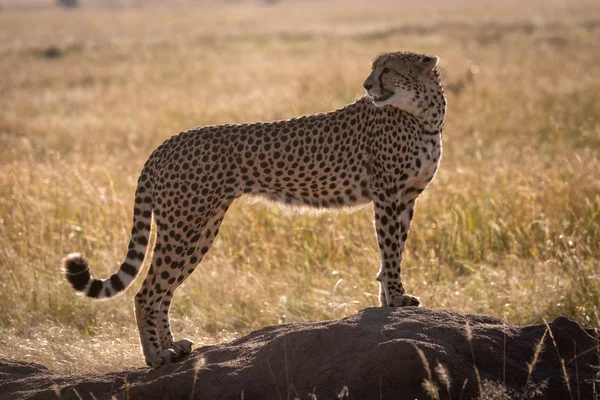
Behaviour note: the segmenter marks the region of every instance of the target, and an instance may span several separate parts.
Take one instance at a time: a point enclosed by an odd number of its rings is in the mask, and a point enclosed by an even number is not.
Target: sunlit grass
[[[445,5],[402,7],[402,22],[395,17],[400,10],[390,2],[384,14],[355,2],[344,10],[327,5],[328,14],[316,13],[296,3],[267,8],[250,6],[187,12],[52,12],[0,14],[0,338],[0,354],[40,362],[63,371],[102,370],[141,366],[131,300],[141,281],[117,299],[96,303],[74,296],[58,269],[61,256],[77,250],[89,257],[95,276],[106,276],[116,269],[125,253],[130,227],[134,186],[143,163],[157,144],[183,129],[209,124],[277,119],[338,108],[358,97],[372,58],[379,52],[406,49],[439,55],[449,101],[441,170],[419,201],[405,254],[403,275],[407,289],[429,307],[490,314],[515,323],[532,323],[564,314],[587,326],[597,325],[600,300],[600,92],[599,9],[582,1],[566,11],[557,3],[536,13],[524,5],[519,16],[498,4],[493,27],[479,8],[460,6],[441,20]],[[202,343],[223,341],[269,324],[337,318],[378,303],[378,254],[369,205],[350,213],[309,215],[242,199],[228,212],[219,238],[196,273],[177,292],[172,309],[173,331]]]

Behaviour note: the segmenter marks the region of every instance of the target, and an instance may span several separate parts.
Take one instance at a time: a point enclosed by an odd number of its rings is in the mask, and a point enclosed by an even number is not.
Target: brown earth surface
[[[591,399],[599,390],[597,373],[600,362],[597,330],[585,329],[565,317],[557,318],[549,324],[552,336],[546,333],[547,325],[511,326],[496,318],[423,308],[408,307],[400,309],[370,308],[344,319],[321,322],[309,322],[267,327],[229,343],[198,348],[182,361],[153,370],[146,368],[91,375],[66,375],[54,372],[38,364],[0,358],[0,399],[56,399],[58,391],[62,399],[179,399],[308,399],[313,392],[319,399],[336,399],[344,387],[348,387],[349,399],[428,399],[432,397],[423,390],[423,382],[428,376],[425,365],[417,349],[422,350],[431,371],[431,379],[438,389],[440,398],[470,399],[478,396],[479,388],[474,361],[485,391],[494,385],[485,382],[498,382],[506,388],[508,394],[520,398],[526,391],[532,394],[537,388],[543,392],[538,398],[551,399]],[[528,365],[542,336],[544,347],[529,379]],[[449,391],[435,368],[439,361],[450,374],[451,386]],[[467,322],[471,329],[472,339],[468,341]],[[565,382],[565,371],[570,383]]]

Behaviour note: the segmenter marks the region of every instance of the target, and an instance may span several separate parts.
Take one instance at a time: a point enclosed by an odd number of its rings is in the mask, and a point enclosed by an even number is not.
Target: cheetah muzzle
[[[378,96],[373,96],[373,100],[376,102],[383,102],[387,100],[392,97],[395,93],[395,92],[386,89],[382,89],[382,94]]]
[[[193,271],[210,249],[226,212],[234,199],[249,194],[288,204],[325,208],[350,207],[373,202],[376,235],[381,253],[381,262],[377,278],[380,283],[380,305],[396,307],[420,305],[417,297],[406,294],[401,279],[401,261],[417,198],[434,177],[441,157],[441,141],[446,105],[444,93],[436,67],[439,58],[406,52],[382,54],[373,61],[371,73],[364,82],[368,95],[343,108],[330,112],[271,122],[201,127],[183,132],[168,139],[153,152],[142,169],[135,193],[132,230],[127,254],[118,271],[106,279],[95,279],[90,275],[88,263],[81,255],[74,253],[63,259],[62,263],[67,279],[78,293],[95,299],[110,298],[125,290],[137,276],[146,257],[152,257],[149,270],[135,299],[135,313],[142,348],[147,364],[154,367],[173,362],[191,352],[192,343],[189,339],[174,340],[169,323],[169,309],[174,292]],[[156,238],[152,251],[148,251],[152,218],[155,222]]]

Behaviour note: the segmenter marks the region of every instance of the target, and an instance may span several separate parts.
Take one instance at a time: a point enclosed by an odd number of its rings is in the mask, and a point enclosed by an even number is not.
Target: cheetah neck
[[[398,109],[415,117],[419,123],[423,132],[427,134],[442,133],[446,110],[446,101],[442,87],[440,85],[439,90],[433,91],[427,94],[422,101],[414,105],[414,108],[410,109],[403,109],[390,105],[385,106],[382,108],[373,105],[371,97],[366,96],[358,100],[357,103],[363,103],[369,107],[373,107],[377,110],[382,110],[383,108],[390,107]]]
[[[442,86],[440,85],[434,89],[432,89],[425,95],[421,106],[419,112],[413,113],[420,123],[424,132],[427,133],[442,133],[446,110],[446,100]]]

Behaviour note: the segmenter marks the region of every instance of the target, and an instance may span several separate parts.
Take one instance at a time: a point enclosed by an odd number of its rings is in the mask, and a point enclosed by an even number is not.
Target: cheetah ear
[[[420,61],[422,65],[423,71],[423,72],[427,73],[433,70],[437,65],[439,61],[439,57],[437,56],[423,56],[421,60]]]

